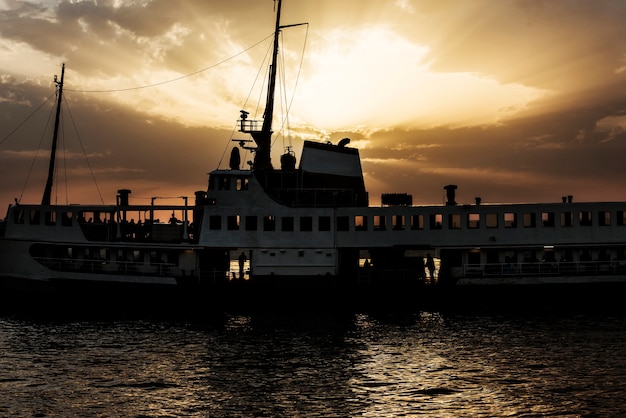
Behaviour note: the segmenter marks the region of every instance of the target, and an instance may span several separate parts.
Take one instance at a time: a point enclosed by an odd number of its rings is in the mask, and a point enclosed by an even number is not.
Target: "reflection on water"
[[[391,417],[412,415],[439,416],[617,416],[626,413],[622,396],[626,389],[626,318],[619,316],[569,315],[547,317],[490,315],[477,316],[447,315],[434,312],[421,312],[391,316],[377,316],[364,313],[230,315],[205,321],[166,321],[150,319],[48,320],[7,316],[0,320],[0,416],[302,416],[339,417],[352,416]]]

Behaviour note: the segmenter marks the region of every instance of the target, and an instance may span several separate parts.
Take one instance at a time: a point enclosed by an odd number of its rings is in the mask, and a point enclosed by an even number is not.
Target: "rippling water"
[[[123,319],[117,318],[59,318],[52,320],[12,315],[0,316],[0,416],[189,416],[390,417],[419,415],[443,417],[474,416],[617,416],[626,414],[626,316],[618,315],[565,314],[561,315],[444,314],[433,311],[381,316],[362,313],[313,314],[307,313],[228,315],[200,320]]]

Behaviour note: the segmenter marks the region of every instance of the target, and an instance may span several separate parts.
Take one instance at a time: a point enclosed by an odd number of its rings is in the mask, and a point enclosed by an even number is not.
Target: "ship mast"
[[[271,149],[272,124],[277,70],[277,62],[279,42],[280,22],[282,0],[277,0],[277,9],[273,48],[268,87],[266,105],[263,117],[263,123],[260,131],[257,127],[257,121],[247,120],[248,112],[241,110],[240,131],[246,133],[250,133],[257,146],[255,151],[254,168],[258,170],[272,170],[271,157],[270,153]]]
[[[56,154],[58,138],[58,133],[59,127],[62,96],[64,76],[65,65],[63,62],[60,82],[57,78],[55,74],[54,81],[57,87],[57,104],[53,139],[50,158],[48,176],[42,200],[42,205],[50,205],[51,201],[52,186],[53,182],[55,165]]]

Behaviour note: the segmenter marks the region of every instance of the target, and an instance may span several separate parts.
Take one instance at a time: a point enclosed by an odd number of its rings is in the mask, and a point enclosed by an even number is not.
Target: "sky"
[[[446,184],[457,184],[457,203],[473,203],[476,196],[484,203],[560,202],[562,196],[572,195],[575,201],[625,201],[626,189],[626,0],[283,0],[282,24],[307,24],[282,29],[272,162],[278,168],[280,156],[288,146],[299,156],[304,139],[336,143],[346,136],[359,151],[371,205],[379,205],[381,193],[411,193],[414,204],[443,204]],[[153,196],[161,198],[157,203],[175,204],[207,187],[207,172],[227,167],[233,139],[248,139],[235,126],[242,108],[259,120],[263,112],[267,62],[275,16],[273,0],[60,0],[30,1],[0,0],[0,205],[40,202],[47,175],[55,96],[54,77],[65,63],[64,101],[53,203],[114,203],[117,189],[132,189],[131,203],[148,204]]]

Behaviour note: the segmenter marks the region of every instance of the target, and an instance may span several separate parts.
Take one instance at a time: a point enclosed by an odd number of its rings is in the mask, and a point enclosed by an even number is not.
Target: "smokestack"
[[[456,205],[455,196],[455,190],[457,189],[457,185],[451,185],[453,184],[445,186],[444,187],[445,191],[446,189],[447,196],[447,200],[446,205]]]

